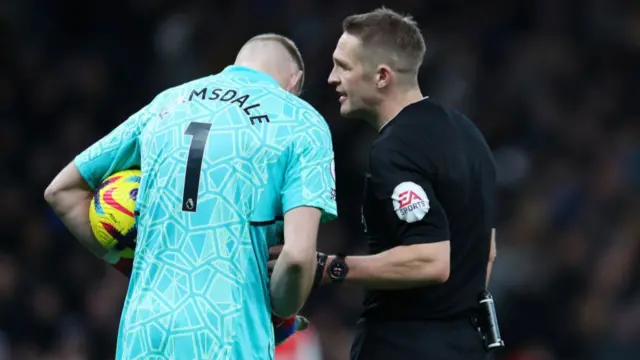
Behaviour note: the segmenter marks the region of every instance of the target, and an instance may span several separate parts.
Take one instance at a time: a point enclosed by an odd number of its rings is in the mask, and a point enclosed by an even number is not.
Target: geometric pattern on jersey
[[[253,70],[232,66],[221,73],[184,84],[164,92],[106,137],[77,157],[76,164],[90,184],[116,168],[134,163],[131,157],[138,156],[143,175],[138,196],[138,235],[134,266],[119,328],[117,359],[272,359],[274,352],[273,334],[271,326],[267,268],[268,247],[276,243],[283,222],[270,222],[292,208],[303,205],[321,208],[326,220],[336,217],[336,206],[332,194],[335,190],[335,182],[331,173],[333,154],[330,132],[324,119],[307,103],[281,89],[271,77]],[[198,135],[186,130],[193,123],[211,124],[204,140],[196,212],[183,211],[185,180],[191,146]],[[243,107],[240,101],[214,99],[213,89],[236,91],[235,100],[247,94]],[[269,121],[251,123],[245,109],[253,104],[261,105],[248,110],[251,115],[268,115]],[[206,93],[192,94],[206,88]]]

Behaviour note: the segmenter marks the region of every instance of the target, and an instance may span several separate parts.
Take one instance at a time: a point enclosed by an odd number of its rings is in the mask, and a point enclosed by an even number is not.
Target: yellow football
[[[108,177],[95,189],[93,198],[91,200],[89,217],[92,231],[98,241],[106,249],[113,249],[120,250],[122,258],[133,258],[137,233],[137,229],[134,212],[141,176],[140,170],[132,169],[115,173]]]

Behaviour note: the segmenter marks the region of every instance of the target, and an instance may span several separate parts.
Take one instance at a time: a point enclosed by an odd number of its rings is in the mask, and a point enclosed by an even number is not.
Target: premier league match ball
[[[137,229],[134,212],[141,176],[140,170],[132,169],[115,173],[107,178],[95,189],[93,198],[91,200],[89,217],[92,231],[99,243],[106,249],[113,249],[120,250],[122,258],[132,259],[134,252],[137,235]]]

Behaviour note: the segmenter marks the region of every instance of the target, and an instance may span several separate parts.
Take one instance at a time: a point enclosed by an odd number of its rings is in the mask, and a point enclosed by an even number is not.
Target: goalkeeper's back
[[[242,66],[231,66],[218,74],[193,81],[165,91],[141,111],[141,117],[146,118],[139,135],[142,177],[137,206],[138,220],[138,236],[134,267],[121,321],[118,344],[118,358],[207,359],[272,359],[274,350],[267,269],[268,247],[276,243],[277,222],[287,210],[300,206],[312,206],[322,209],[325,220],[337,216],[333,193],[335,184],[331,171],[333,155],[330,132],[322,116],[304,101],[284,90],[267,74]]]

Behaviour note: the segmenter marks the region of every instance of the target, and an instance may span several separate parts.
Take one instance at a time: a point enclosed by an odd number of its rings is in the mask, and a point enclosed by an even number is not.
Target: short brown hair
[[[253,37],[247,42],[256,41],[273,41],[278,43],[282,45],[287,51],[291,57],[294,61],[300,71],[302,71],[302,75],[300,81],[298,90],[301,90],[303,86],[305,78],[305,71],[304,62],[301,54],[297,46],[292,40],[285,36],[273,33],[265,33]]]
[[[360,39],[365,51],[375,51],[385,57],[385,61],[397,72],[416,75],[422,63],[426,49],[425,42],[417,23],[411,16],[405,16],[386,8],[382,7],[367,13],[357,14],[346,17],[343,21],[343,31]]]

